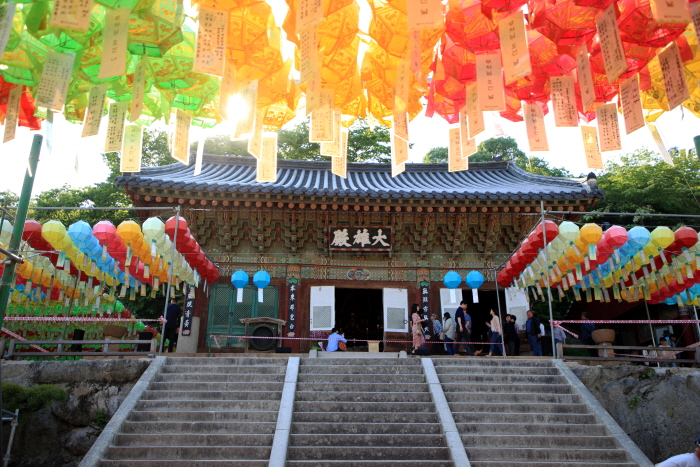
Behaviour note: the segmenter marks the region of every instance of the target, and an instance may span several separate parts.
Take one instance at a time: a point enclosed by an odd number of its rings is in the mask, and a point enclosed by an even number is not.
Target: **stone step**
[[[554,436],[538,437],[526,435],[510,435],[499,437],[497,444],[499,448],[579,448],[616,449],[617,445],[613,437],[609,436]],[[461,437],[465,447],[489,447],[494,445],[494,437],[491,435],[479,435],[469,434]]]
[[[584,404],[527,403],[515,403],[499,401],[490,403],[470,402],[450,403],[450,408],[454,411],[455,408],[461,409],[456,412],[485,413],[551,413],[574,414],[584,414],[588,413],[588,407]],[[451,393],[452,399],[457,400],[457,399],[464,400],[459,393]]]
[[[297,401],[314,401],[359,402],[424,402],[428,403],[432,401],[430,392],[326,392],[304,391],[297,391],[295,397]]]
[[[178,391],[195,392],[200,393],[205,391],[210,392],[220,392],[224,391],[241,392],[245,393],[249,392],[253,392],[257,393],[262,392],[281,393],[284,384],[283,379],[278,382],[267,382],[263,383],[253,382],[154,382],[150,384],[149,391]]]
[[[257,383],[262,384],[272,382],[283,382],[284,378],[284,373],[276,374],[259,374],[255,373],[249,374],[244,374],[204,373],[172,373],[162,374],[155,376],[154,382],[220,382]]]
[[[226,411],[277,411],[279,408],[279,401],[261,401],[239,400],[140,400],[136,406],[136,410],[145,411],[153,411],[157,410],[166,411],[177,411],[195,410],[213,411],[219,410]]]
[[[168,357],[166,363],[165,368],[175,365],[186,365],[198,367],[210,365],[221,365],[234,367],[255,366],[273,366],[286,367],[287,363],[287,357],[269,358],[244,356],[246,357],[209,357],[205,358],[197,357]]]
[[[345,374],[299,374],[298,383],[305,384],[345,383],[405,383],[418,384],[425,383],[425,377],[421,374],[394,374],[390,375],[378,374],[355,374],[351,375]]]
[[[151,390],[144,391],[141,400],[239,400],[262,401],[276,400],[277,402],[281,397],[281,389],[276,391],[247,391],[233,392],[234,390],[227,391],[225,387],[219,387],[219,390],[201,391]]]
[[[278,411],[248,411],[244,412],[224,411],[132,411],[129,418],[130,421],[141,422],[220,422],[224,421],[231,422],[277,422]]]
[[[290,437],[290,446],[294,446],[298,447],[305,446],[310,448],[317,447],[369,447],[376,448],[404,446],[405,447],[419,446],[426,447],[445,447],[444,439],[442,434],[402,434],[398,436],[395,434],[382,434],[373,433],[369,434],[292,434]]]
[[[355,383],[351,385],[344,383],[320,383],[318,384],[304,383],[297,386],[297,391],[316,391],[320,390],[330,392],[344,392],[349,391],[358,392],[381,392],[385,391],[392,392],[429,392],[427,385],[417,385],[414,383]]]
[[[418,435],[427,434],[438,434],[442,431],[440,425],[436,423],[390,423],[386,422],[372,423],[357,423],[347,422],[343,423],[327,422],[316,422],[298,423],[293,423],[291,432],[298,435],[311,434],[386,434],[397,435],[414,434]]]
[[[336,402],[298,401],[295,404],[295,413],[300,412],[337,412],[340,410],[347,412],[418,412],[431,413],[434,409],[432,404],[409,402],[391,402],[383,403],[361,402],[347,402],[340,404]]]
[[[431,424],[438,423],[438,417],[436,413],[432,412],[367,412],[359,411],[355,412],[345,411],[341,411],[337,410],[325,412],[317,412],[313,411],[303,412],[296,409],[293,415],[293,422],[294,426],[299,427],[303,424],[320,424],[324,423],[343,424],[363,423],[370,425],[377,423],[393,424],[397,423],[404,424]],[[296,406],[301,403],[295,403]]]
[[[441,382],[460,382],[472,384],[508,385],[513,384],[519,385],[528,384],[563,384],[567,386],[568,382],[565,377],[557,375],[516,375],[494,374],[481,374],[466,373],[462,374],[445,374],[437,376]]]
[[[526,461],[540,461],[559,462],[568,465],[568,461],[585,462],[598,464],[602,462],[627,462],[627,456],[624,450],[596,449],[552,449],[530,448],[503,448],[499,446],[499,449],[487,448],[468,448],[467,452],[469,459],[475,461],[484,460],[508,462],[515,460]]]
[[[439,376],[445,374],[483,374],[485,373],[493,375],[553,375],[555,376],[560,374],[558,369],[554,367],[528,367],[490,366],[486,367],[472,366],[447,365],[441,366],[435,365],[436,372]]]
[[[605,426],[601,424],[588,424],[584,425],[564,424],[534,425],[529,425],[518,423],[462,423],[456,420],[460,414],[453,414],[457,425],[458,430],[461,435],[497,435],[510,436],[514,435],[547,436],[553,435],[560,436],[607,436]]]
[[[331,366],[335,367],[340,366],[366,365],[379,366],[414,366],[422,368],[422,365],[419,359],[399,358],[368,359],[356,358],[325,358],[321,359],[315,358],[302,358],[300,363],[302,368],[309,366]]]
[[[457,412],[453,411],[453,418],[460,423],[474,423],[478,422],[489,423],[509,423],[514,424],[518,423],[525,424],[594,424],[596,420],[595,416],[591,414],[556,414],[546,413],[542,414],[536,413],[491,413],[491,414],[464,412]]]
[[[312,460],[316,461],[337,460],[341,460],[346,461],[355,459],[368,460],[394,460],[396,466],[403,465],[403,460],[416,460],[420,459],[441,460],[449,460],[449,450],[445,447],[377,447],[370,449],[366,447],[304,447],[290,446],[287,453],[287,460]]]
[[[575,394],[561,394],[519,393],[515,392],[505,393],[469,393],[467,394],[454,391],[449,392],[445,391],[445,396],[453,410],[460,412],[469,411],[468,403],[499,403],[504,404],[506,401],[510,403],[537,403],[560,404],[576,404],[581,403],[581,399],[579,395]],[[453,406],[452,404],[461,404]]]
[[[234,445],[241,446],[272,446],[274,433],[266,434],[257,433],[251,434],[215,434],[211,433],[201,434],[187,433],[189,434],[179,434],[171,432],[167,432],[167,434],[117,434],[113,444],[116,446],[230,446]]]
[[[570,394],[573,392],[571,386],[567,384],[527,384],[529,383],[514,385],[485,383],[481,384],[470,382],[464,382],[459,375],[447,375],[440,378],[444,392],[481,393],[511,393],[515,392],[522,393]]]
[[[514,359],[492,358],[471,358],[458,357],[454,358],[433,358],[434,367],[451,366],[463,366],[472,367],[476,366],[491,367],[509,367],[513,368],[522,367],[555,367],[550,359]]]
[[[206,434],[212,434],[216,433],[227,434],[231,433],[248,434],[273,434],[276,426],[276,422],[241,422],[237,421],[205,422],[143,422],[125,421],[120,432],[127,434],[183,434],[187,433]]]
[[[187,460],[191,461],[210,460],[241,460],[248,459],[261,460],[270,458],[271,447],[249,446],[207,447],[202,446],[156,447],[109,447],[106,451],[106,458],[116,460]]]
[[[132,460],[121,461],[123,460],[101,460],[99,466],[102,467],[268,467],[270,461],[266,460],[255,460],[251,459],[235,460],[198,460],[194,463],[191,461],[169,460]]]
[[[199,366],[189,365],[174,364],[172,365],[164,365],[162,373],[165,374],[179,373],[188,374],[211,373],[236,374],[280,374],[284,375],[286,370],[286,366],[258,365],[242,365],[238,366],[220,365],[203,365]]]
[[[392,460],[355,460],[351,461],[341,460],[316,460],[310,461],[288,460],[286,465],[290,467],[397,467],[396,461]],[[400,467],[455,467],[451,461],[445,460],[409,460],[405,459],[400,462]],[[197,467],[200,467],[198,462]]]
[[[400,366],[386,365],[375,365],[373,359],[371,363],[355,365],[340,365],[336,366],[328,365],[305,365],[300,367],[300,374],[419,374],[423,375],[423,370],[422,366],[410,366],[404,365]]]
[[[566,462],[565,467],[596,467],[600,466],[607,467],[638,467],[638,464],[634,463],[622,463],[614,462],[610,463],[597,461],[592,463],[586,462]],[[508,467],[561,467],[562,463],[559,461],[554,462],[538,461],[508,461]],[[504,465],[503,461],[470,461],[471,467],[503,467]]]

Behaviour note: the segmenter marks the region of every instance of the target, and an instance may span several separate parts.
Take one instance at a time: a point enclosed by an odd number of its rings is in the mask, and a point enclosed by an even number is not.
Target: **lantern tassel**
[[[239,303],[243,302],[243,290],[242,288],[238,288],[237,291],[237,303]]]

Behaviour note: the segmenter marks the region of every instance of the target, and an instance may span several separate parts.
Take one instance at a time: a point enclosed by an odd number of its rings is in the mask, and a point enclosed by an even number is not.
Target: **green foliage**
[[[15,410],[35,412],[55,402],[66,401],[67,395],[65,390],[56,386],[45,384],[25,388],[17,384],[4,382],[2,384],[2,397],[3,409],[14,412]]]
[[[13,207],[17,206],[19,200],[19,196],[15,193],[9,190],[0,191],[0,206],[7,207]]]
[[[437,147],[429,150],[425,155],[423,159],[423,163],[448,163],[448,149],[445,147]]]
[[[148,295],[144,296],[137,294],[135,300],[131,300],[127,297],[117,299],[138,319],[157,319],[164,314],[165,303],[165,296],[161,292],[159,288],[155,298],[151,298],[150,292]],[[157,327],[157,324],[151,323],[152,326]]]
[[[167,165],[177,162],[170,154],[167,135],[165,132],[153,130],[145,129],[143,133],[142,158],[142,167],[151,167]],[[117,152],[103,153],[103,158],[105,162],[110,170],[110,175],[107,180],[111,185],[115,178],[121,175],[120,168],[120,160],[118,151]],[[121,187],[119,191],[124,191]]]
[[[94,423],[100,428],[104,428],[107,424],[108,420],[107,413],[105,409],[97,409],[95,412],[94,419]]]
[[[557,298],[559,297],[557,289],[552,289],[552,313],[554,320],[560,320],[566,317],[575,300],[572,290],[566,291],[562,299]],[[543,324],[547,325],[549,322],[549,305],[548,305],[546,288],[544,288],[545,300],[534,300],[531,295],[531,299],[530,303],[533,314],[539,318]]]
[[[630,409],[634,409],[640,402],[640,398],[637,396],[636,396],[632,398],[628,404],[628,406]]]
[[[656,372],[652,369],[650,369],[650,370],[640,375],[639,374],[639,379],[645,379],[654,377],[656,374]]]
[[[607,162],[604,173],[598,177],[598,186],[605,191],[606,198],[598,201],[593,211],[608,212],[688,214],[696,215],[700,213],[700,161],[687,151],[672,148],[669,152],[676,166],[664,162],[660,155],[647,149],[641,149],[621,157],[619,162]],[[592,222],[607,222],[626,226],[641,225],[651,226],[666,225],[672,226],[678,225],[679,219],[657,217],[629,216],[612,217],[586,216],[583,221]]]

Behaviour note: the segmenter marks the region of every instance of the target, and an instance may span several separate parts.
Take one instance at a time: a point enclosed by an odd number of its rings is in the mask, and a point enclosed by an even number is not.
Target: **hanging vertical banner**
[[[444,21],[443,8],[440,0],[419,0],[415,1],[406,1],[408,26],[409,31],[425,29],[430,29],[442,27]]]
[[[296,19],[296,31],[297,35],[302,31],[322,21],[323,19],[323,0],[297,0]]]
[[[596,117],[598,120],[598,135],[600,148],[601,152],[617,150],[621,150],[621,143],[617,107],[615,103],[603,105],[596,107]]]
[[[226,41],[229,13],[228,11],[211,9],[200,5],[199,7],[198,24],[193,71],[223,77],[225,63]]]
[[[235,132],[233,134],[233,139],[241,139],[247,137],[252,133],[254,129],[257,105],[258,81],[254,80],[239,89],[239,93],[245,105],[242,118],[237,121]]]
[[[623,115],[625,124],[626,134],[629,134],[645,126],[639,88],[639,74],[636,74],[620,84],[620,99],[622,106]]]
[[[53,27],[85,31],[89,28],[90,16],[93,4],[92,0],[55,0],[52,13],[48,24]]]
[[[391,144],[392,142],[392,153],[396,164],[401,165],[408,161],[408,143],[406,140],[396,137],[392,132]]]
[[[700,41],[700,3],[692,3],[690,7],[691,16],[694,27],[695,33],[699,43]],[[3,50],[0,48],[0,52]]]
[[[6,115],[4,129],[3,143],[7,143],[15,138],[19,114],[21,98],[23,92],[24,86],[20,84],[15,84],[8,96],[7,100]]]
[[[188,166],[189,164],[190,155],[189,142],[189,134],[191,125],[192,117],[183,110],[178,108],[176,113],[175,128],[173,147],[173,158]]]
[[[340,157],[332,157],[332,173],[339,176],[343,178],[347,178],[347,153],[349,130],[343,127],[340,130],[340,141],[341,153]]]
[[[476,82],[466,86],[466,103],[462,110],[466,115],[468,137],[471,139],[485,130],[485,124],[483,116],[483,112],[479,109],[478,90]]]
[[[141,125],[136,124],[132,125],[127,125],[125,129],[123,148],[121,153],[120,170],[122,172],[141,172],[141,167],[142,133],[143,128]]]
[[[416,82],[420,82],[422,77],[421,58],[421,51],[420,30],[415,30],[413,31],[409,31],[410,64],[410,70],[413,75]]]
[[[504,86],[502,74],[500,54],[484,54],[476,56],[476,66],[478,101],[478,110],[483,111],[505,111],[505,101]]]
[[[321,98],[322,87],[321,73],[320,67],[318,67],[317,71],[311,75],[306,84],[306,115],[311,114],[319,105]],[[322,63],[322,57],[319,53],[319,64]]]
[[[604,65],[609,84],[612,84],[621,74],[627,70],[627,65],[617,23],[615,11],[615,5],[611,5],[602,13],[596,18],[596,28],[598,33]]]
[[[0,57],[2,56],[8,43],[12,27],[13,20],[16,8],[16,3],[8,2],[9,3],[0,4]]]
[[[195,166],[193,175],[198,176],[201,172],[202,168],[204,147],[206,139],[206,130],[202,127],[199,132],[195,162]]]
[[[662,71],[664,84],[668,101],[669,110],[672,110],[686,100],[690,98],[689,92],[685,77],[679,50],[677,43],[673,41],[662,51],[658,55],[660,67]]]
[[[604,167],[602,156],[599,150],[597,136],[595,127],[589,126],[581,126],[582,137],[587,164],[587,167],[593,169],[603,169]]]
[[[576,100],[574,82],[574,78],[569,76],[550,77],[550,84],[552,96],[552,104],[555,121],[555,126],[560,127],[574,127],[578,126],[578,114],[576,106]]]
[[[300,69],[300,73],[299,84],[305,84],[319,68],[318,59],[318,50],[319,46],[317,26],[313,26],[303,30],[300,34],[300,61],[299,65]]]
[[[465,169],[468,169],[468,157],[476,153],[477,149],[476,140],[473,138],[463,138],[460,134],[460,138],[462,158],[464,159]]]
[[[224,67],[224,75],[221,82],[219,93],[219,103],[218,112],[224,120],[231,121],[233,115],[230,114],[229,106],[231,101],[231,97],[235,94],[236,86],[236,67],[234,63],[226,61]]]
[[[52,50],[48,50],[46,57],[40,82],[36,93],[35,104],[36,107],[44,107],[51,110],[62,111],[70,82],[75,56],[71,54],[64,54],[56,52]]]
[[[585,41],[578,49],[576,53],[577,67],[577,75],[584,112],[588,111],[588,110],[595,100],[595,93],[591,68],[587,47]]]
[[[143,109],[143,105],[146,83],[147,55],[140,56],[140,58],[135,68],[132,89],[132,96],[130,110],[129,121],[132,122],[136,121],[141,115]]]
[[[397,160],[396,147],[393,134],[390,134],[391,154],[391,177],[395,177],[401,173],[405,170],[405,164],[398,163]]]
[[[498,22],[501,52],[503,60],[503,66],[505,81],[506,84],[511,84],[519,79],[528,75],[532,72],[528,45],[526,35],[523,11],[519,9],[517,11]]]
[[[407,110],[410,92],[410,63],[408,59],[405,58],[401,60],[400,59],[397,67],[396,78],[394,89],[394,105],[393,109],[394,113]]]
[[[653,18],[657,21],[661,22],[682,23],[687,23],[691,21],[691,17],[687,0],[650,0],[650,4]]]
[[[107,83],[90,87],[87,110],[86,111],[81,137],[86,137],[93,136],[98,134],[104,110],[105,99],[107,90]]]
[[[450,128],[448,131],[449,138],[448,151],[448,172],[467,170],[467,159],[462,156],[462,151],[460,133],[460,128]]]
[[[262,156],[257,161],[257,183],[275,182],[277,178],[277,133],[263,134]]]
[[[248,141],[247,151],[256,158],[261,157],[262,143],[263,127],[264,113],[262,109],[258,109],[256,112],[253,131]]]
[[[310,142],[333,142],[333,114],[335,93],[333,89],[321,89],[320,98],[317,108],[313,111],[311,115],[309,139]]]
[[[107,133],[104,152],[121,151],[123,143],[124,126],[128,102],[116,102],[109,105]]]
[[[189,292],[192,286],[188,284],[187,286],[187,290],[183,311],[183,316],[181,332],[181,336],[190,336],[194,310],[194,298],[192,293]]]
[[[648,123],[647,126],[649,129],[655,142],[657,145],[664,161],[673,166],[675,165],[667,150],[660,133],[657,127],[653,123]]]
[[[341,157],[341,136],[342,126],[341,121],[342,113],[342,109],[335,108],[333,111],[333,142],[321,142],[320,153],[322,155],[333,157]]]
[[[100,67],[98,74],[98,80],[125,75],[127,67],[127,47],[130,11],[129,6],[115,10],[105,12],[105,26],[103,32],[103,40],[102,55]]]
[[[525,121],[530,150],[531,151],[549,151],[542,108],[537,104],[529,104],[525,103],[523,106],[523,117]]]
[[[288,302],[287,324],[287,337],[296,337],[296,318],[298,310],[297,309],[297,287],[298,279],[288,279]]]
[[[392,130],[395,136],[409,142],[408,127],[408,113],[404,110],[397,111],[395,110],[393,114],[393,123]],[[399,97],[395,97],[395,105],[398,98]]]

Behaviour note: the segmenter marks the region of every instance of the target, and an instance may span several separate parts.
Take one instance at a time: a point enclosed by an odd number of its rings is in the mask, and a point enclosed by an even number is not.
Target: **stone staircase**
[[[286,465],[290,467],[350,467],[411,466],[442,467],[453,466],[425,378],[420,359],[401,359],[310,358],[301,360]]]
[[[589,407],[551,360],[479,359],[433,359],[434,365],[472,467],[551,467],[565,465],[569,467],[630,467],[639,465],[630,460],[625,450],[620,447],[605,425],[590,411]]]
[[[143,394],[106,451],[99,465],[106,467],[185,467],[234,466],[249,467],[268,466],[287,363],[287,358],[226,358],[222,357],[204,358],[169,358]]]

